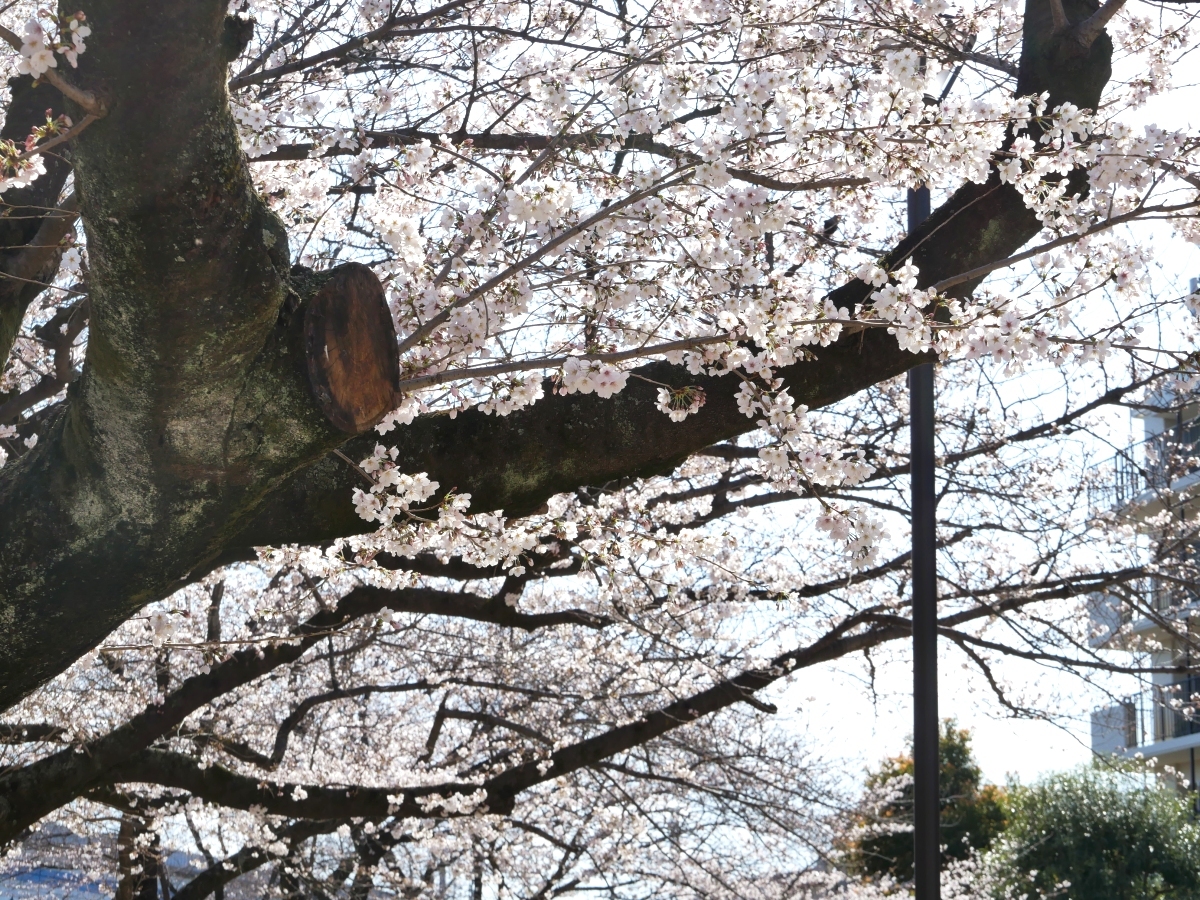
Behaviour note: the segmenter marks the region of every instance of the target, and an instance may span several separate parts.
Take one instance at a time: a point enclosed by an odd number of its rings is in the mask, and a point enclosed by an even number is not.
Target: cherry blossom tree
[[[1155,268],[1151,237],[1197,238],[1197,140],[1168,124],[1134,127],[1143,105],[1171,90],[1171,66],[1191,49],[1188,8],[1065,0],[962,3],[473,3],[138,2],[102,0],[50,11],[21,1],[3,12],[13,69],[1,146],[0,343],[8,357],[0,384],[1,834],[12,870],[34,861],[113,876],[120,896],[209,897],[255,878],[278,896],[408,894],[788,896],[831,888],[814,868],[841,800],[828,769],[772,715],[805,669],[859,654],[867,661],[907,635],[905,371],[940,359],[942,633],[1016,711],[990,660],[1007,653],[1087,672],[1120,668],[1091,646],[1084,598],[1102,591],[1144,604],[1143,581],[1191,538],[1141,549],[1135,529],[1095,502],[1095,416],[1106,408],[1153,403],[1165,381],[1193,377],[1196,299]],[[899,215],[905,191],[924,184],[937,198],[933,215],[910,233]],[[168,889],[167,849],[183,847],[205,864]]]

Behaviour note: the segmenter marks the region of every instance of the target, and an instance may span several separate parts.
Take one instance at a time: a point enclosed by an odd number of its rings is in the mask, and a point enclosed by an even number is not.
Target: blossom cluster
[[[696,412],[704,405],[706,397],[702,388],[688,386],[681,388],[659,388],[657,394],[657,405],[660,410],[666,413],[673,422],[680,422]]]
[[[439,486],[437,482],[430,480],[423,472],[414,476],[401,473],[394,463],[397,453],[394,447],[390,451],[378,444],[374,454],[361,462],[360,468],[373,483],[368,492],[357,488],[353,496],[354,508],[361,518],[387,525],[400,516],[406,515],[415,504],[423,503],[435,494]]]
[[[39,78],[48,70],[57,67],[56,53],[63,55],[73,69],[78,66],[78,56],[86,51],[85,39],[91,35],[91,28],[86,24],[86,16],[82,11],[66,16],[58,16],[46,10],[39,10],[37,16],[26,20],[22,36],[22,44],[17,62],[17,72]],[[48,28],[44,23],[47,19],[50,24]]]
[[[580,393],[587,394],[595,392],[599,397],[608,398],[622,390],[628,382],[628,373],[611,364],[572,357],[563,364],[559,381],[559,392],[563,394]]]
[[[69,116],[62,114],[54,117],[48,109],[45,123],[34,128],[26,138],[22,146],[9,139],[0,139],[0,194],[11,188],[25,188],[45,172],[45,164],[40,155],[38,143],[47,139],[62,134],[70,129],[73,123]]]

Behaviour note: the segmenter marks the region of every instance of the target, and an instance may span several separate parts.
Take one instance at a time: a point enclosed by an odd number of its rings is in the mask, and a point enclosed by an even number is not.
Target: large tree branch
[[[207,801],[238,809],[261,808],[270,814],[315,819],[362,817],[377,820],[390,816],[405,818],[440,818],[464,813],[448,814],[434,799],[484,791],[487,812],[510,814],[518,794],[548,780],[561,777],[647,743],[697,719],[742,702],[752,702],[754,693],[798,670],[906,635],[911,630],[907,621],[869,626],[871,615],[861,614],[847,618],[814,643],[776,657],[767,667],[746,672],[650,712],[636,721],[608,729],[602,734],[558,749],[545,758],[523,763],[482,782],[457,782],[417,786],[331,788],[290,783],[268,783],[213,764],[202,768],[192,758],[172,751],[146,750],[108,769],[106,783],[142,782],[185,790]]]
[[[706,406],[680,424],[671,422],[657,409],[657,387],[635,378],[623,392],[608,401],[594,396],[549,396],[538,404],[497,419],[472,410],[454,418],[425,416],[387,440],[400,449],[399,462],[407,472],[425,471],[444,488],[472,493],[473,508],[526,515],[555,493],[619,478],[665,473],[696,451],[756,428],[736,407],[736,379],[691,376],[681,367],[654,362],[635,371],[646,379],[678,386],[697,385],[706,390]],[[927,286],[1009,257],[1040,231],[1042,225],[1013,186],[1001,183],[995,170],[986,183],[964,185],[880,263],[892,266],[910,256],[920,269],[920,285]],[[339,459],[328,457],[291,479],[267,504],[226,552],[235,559],[254,546],[288,543],[316,543],[367,530],[346,500],[355,485],[353,472]],[[846,335],[829,347],[813,349],[813,359],[779,371],[796,402],[815,408],[827,406],[928,360],[900,349],[893,337],[876,328]],[[1027,2],[1023,64],[1019,93],[1049,92],[1051,106],[1070,101],[1082,108],[1095,108],[1110,74],[1111,42],[1102,34],[1084,54],[1063,55],[1051,30],[1048,0]],[[835,305],[852,309],[867,298],[871,288],[855,280],[831,292]],[[377,440],[368,434],[345,450],[366,456]],[[965,297],[979,284],[980,278],[956,284],[950,294]],[[1094,6],[1087,0],[1073,0],[1072,9],[1081,20]],[[1077,172],[1071,186],[1086,191],[1086,180]]]
[[[468,593],[419,588],[390,591],[364,585],[341,597],[336,608],[315,613],[294,631],[293,636],[238,651],[208,672],[188,678],[159,704],[147,708],[108,734],[79,748],[70,747],[16,770],[0,775],[0,843],[103,779],[108,771],[179,727],[189,715],[210,702],[300,658],[311,646],[343,625],[386,608],[399,612],[455,617],[525,629],[571,624],[597,628],[608,620],[580,611],[534,614],[521,613],[507,606],[501,597],[487,598]]]
[[[111,110],[73,144],[77,188],[91,256],[91,330],[84,376],[71,387],[66,407],[35,450],[0,472],[0,642],[0,705],[7,705],[64,668],[137,608],[174,590],[223,558],[236,558],[252,545],[321,541],[366,530],[348,502],[356,473],[326,452],[346,439],[321,416],[296,365],[298,318],[305,310],[282,305],[290,290],[285,234],[254,192],[237,140],[225,93],[224,4],[216,0],[168,2],[96,0],[94,47],[80,61],[79,80]],[[405,470],[427,472],[445,487],[473,493],[475,508],[528,512],[557,492],[616,478],[665,472],[691,453],[755,427],[736,407],[734,379],[694,378],[679,368],[655,362],[639,372],[663,383],[703,385],[709,400],[699,414],[673,424],[657,410],[655,387],[637,381],[612,401],[589,396],[553,397],[501,420],[476,414],[424,417],[394,437]],[[884,260],[890,265],[912,255],[927,285],[1011,255],[1041,227],[1018,193],[994,176],[987,184],[965,186]],[[879,329],[849,335],[781,373],[798,403],[824,407],[921,362]],[[1046,38],[1048,0],[1029,0],[1022,89],[1093,108],[1108,77],[1111,44],[1101,35],[1083,55]],[[836,305],[854,307],[870,290],[854,281],[832,292]],[[1093,10],[1085,0],[1072,0],[1072,17],[1082,21]],[[351,443],[349,454],[366,453],[374,436]]]
[[[445,136],[417,129],[395,129],[387,131],[366,131],[363,136],[372,141],[372,146],[405,146],[427,141],[437,146],[443,137],[456,145],[469,145],[478,149],[513,153],[609,147],[621,139],[614,133],[557,134],[551,135],[528,133],[458,132]],[[865,177],[848,177],[799,180],[778,177],[736,166],[728,166],[726,170],[732,178],[773,190],[788,192],[810,191],[870,184],[870,179]],[[677,149],[655,140],[650,134],[632,134],[621,142],[622,152],[634,150],[675,161],[696,164],[703,161],[699,154]],[[255,158],[253,162],[266,162],[309,159],[319,145],[305,143],[282,146],[271,152]],[[320,156],[329,157],[357,154],[360,150],[337,146],[328,149]]]
[[[701,716],[713,713],[742,701],[766,709],[753,695],[791,673],[896,639],[911,633],[911,622],[900,615],[869,608],[843,620],[814,643],[778,656],[765,668],[750,670],[701,692],[668,705],[632,723],[613,728],[602,735],[571,745],[551,755],[555,766],[547,768],[544,760],[519,766],[483,783],[491,811],[508,812],[517,793],[541,782],[586,767],[657,738]],[[995,603],[982,603],[939,619],[939,628],[944,634],[962,635],[953,628],[1053,598],[1078,596],[1105,589],[1141,574],[1140,570],[1124,570],[1087,577],[1048,582],[1035,590],[1017,593]],[[183,756],[172,765],[176,778],[193,778],[192,787],[177,780],[166,785],[194,789],[196,773],[181,777],[178,767],[185,765]],[[367,797],[358,815],[371,815],[378,807],[378,797]],[[443,795],[463,788],[458,784],[427,789]],[[312,814],[280,805],[278,813],[288,815]],[[273,797],[289,793],[293,786],[275,786]],[[457,717],[477,717],[475,713],[453,713]],[[530,739],[541,742],[543,736],[529,732]],[[201,793],[207,799],[222,803],[218,797]],[[414,796],[428,796],[424,788]],[[1070,662],[1059,655],[1058,662]]]
[[[385,816],[390,809],[403,816],[428,816],[432,811],[416,800],[434,794],[469,793],[483,786],[492,812],[508,812],[517,793],[541,782],[593,764],[663,735],[682,724],[740,702],[766,708],[753,694],[794,671],[836,659],[908,635],[911,622],[889,609],[865,609],[840,621],[815,642],[779,656],[764,668],[750,670],[699,693],[667,705],[638,720],[554,752],[552,769],[532,763],[521,765],[483,783],[439,785],[410,791],[403,805],[387,798],[399,789],[351,792],[302,786],[310,798],[298,801],[293,784],[270,784],[214,766],[201,770],[190,756],[147,750],[159,738],[177,736],[174,730],[192,711],[299,657],[333,628],[387,606],[404,609],[406,596],[418,607],[440,596],[444,602],[456,595],[421,589],[394,593],[361,589],[344,596],[336,609],[318,612],[296,630],[296,640],[243,649],[208,673],[190,678],[158,705],[152,706],[106,736],[81,747],[70,747],[0,778],[0,842],[10,838],[47,813],[101,785],[122,782],[146,782],[184,789],[219,804],[246,809],[259,804],[273,814],[304,817]],[[950,629],[1052,599],[1103,591],[1144,573],[1132,568],[1083,578],[1062,579],[1022,589],[1015,585],[997,589],[995,600],[979,600],[988,592],[969,592],[963,595],[977,600],[971,607],[941,617],[939,628]],[[256,753],[254,763],[271,769],[273,760]],[[422,688],[418,684],[397,686],[405,690]]]

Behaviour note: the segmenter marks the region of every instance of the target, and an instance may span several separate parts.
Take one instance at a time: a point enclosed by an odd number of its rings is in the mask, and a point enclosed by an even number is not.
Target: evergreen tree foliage
[[[870,877],[889,875],[898,880],[910,880],[913,873],[912,809],[913,805],[913,761],[910,741],[907,753],[886,759],[878,770],[869,773],[866,780],[866,794],[846,843],[849,865],[856,873]],[[944,720],[939,738],[941,817],[941,833],[945,859],[964,859],[972,852],[988,848],[1005,826],[1007,797],[1004,787],[982,783],[982,773],[972,753],[970,731],[958,727],[953,720]]]
[[[1191,799],[1144,767],[1104,765],[1051,776],[1033,785],[1011,791],[1007,830],[989,855],[989,867],[998,874],[1005,896],[1043,895],[1072,900],[1193,900],[1200,897],[1200,829],[1194,819]]]

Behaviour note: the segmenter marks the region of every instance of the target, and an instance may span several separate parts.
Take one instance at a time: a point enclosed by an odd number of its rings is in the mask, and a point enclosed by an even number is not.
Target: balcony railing
[[[1173,579],[1150,576],[1129,582],[1127,588],[1134,597],[1134,602],[1117,594],[1096,592],[1088,597],[1088,611],[1091,629],[1091,646],[1106,646],[1126,626],[1133,622],[1135,618],[1146,618],[1156,622],[1158,617],[1179,622],[1181,618],[1192,615],[1200,601],[1200,586]],[[1200,547],[1194,547],[1192,553],[1200,560]]]
[[[1154,687],[1154,737],[1156,741],[1161,741],[1192,734],[1200,733],[1200,714],[1197,714],[1197,704],[1190,698],[1200,693],[1200,676],[1192,676],[1168,686]]]
[[[1200,699],[1193,703],[1192,697],[1200,694],[1200,675],[1194,675],[1172,684],[1152,686],[1147,690],[1129,697],[1114,706],[1095,710],[1091,715],[1092,748],[1095,753],[1105,754],[1138,748],[1188,735],[1200,734]]]
[[[1113,509],[1125,506],[1147,491],[1165,489],[1179,479],[1200,469],[1200,419],[1192,419],[1158,434],[1132,444],[1101,465],[1101,472],[1089,486],[1089,502],[1094,506]]]

